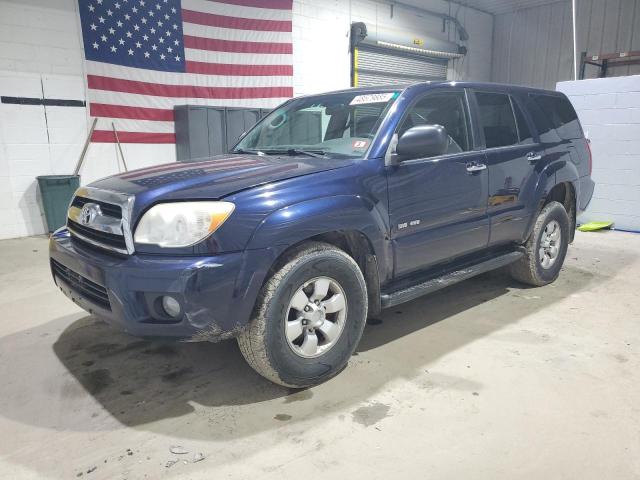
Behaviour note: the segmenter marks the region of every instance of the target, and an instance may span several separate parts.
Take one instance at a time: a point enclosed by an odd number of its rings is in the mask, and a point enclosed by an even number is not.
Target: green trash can
[[[43,206],[48,227],[50,233],[65,225],[68,207],[74,193],[79,187],[80,176],[76,175],[46,175],[36,177],[38,182]]]

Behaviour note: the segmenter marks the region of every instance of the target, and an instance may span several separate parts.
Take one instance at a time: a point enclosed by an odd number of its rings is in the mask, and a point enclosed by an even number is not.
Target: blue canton
[[[79,5],[85,53],[85,58],[89,60],[139,68],[171,72],[185,72],[185,66],[182,22],[180,0],[79,0]]]

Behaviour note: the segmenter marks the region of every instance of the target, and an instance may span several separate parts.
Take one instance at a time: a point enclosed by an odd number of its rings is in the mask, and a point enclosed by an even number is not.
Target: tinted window
[[[528,124],[520,107],[517,102],[512,100],[512,103],[515,113],[518,130],[518,134],[519,140],[521,144],[526,144],[533,143],[532,135]]]
[[[530,97],[534,106],[531,110],[534,118],[534,122],[539,132],[541,140],[545,142],[557,141],[559,136],[560,139],[576,139],[582,137],[582,131],[576,114],[570,102],[565,97],[540,94],[531,94]]]
[[[508,95],[504,94],[477,92],[476,96],[479,108],[480,123],[483,129],[487,148],[499,147],[517,144],[519,141],[518,132],[510,99]]]
[[[470,143],[468,131],[466,102],[462,93],[445,93],[443,94],[430,94],[418,101],[408,112],[398,132],[399,136],[411,127],[422,125],[441,125],[445,128],[449,137],[449,145],[447,153],[457,153],[470,150]]]

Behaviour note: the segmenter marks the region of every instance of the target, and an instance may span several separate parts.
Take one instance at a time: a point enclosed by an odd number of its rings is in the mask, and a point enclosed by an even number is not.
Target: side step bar
[[[424,295],[438,290],[483,273],[505,266],[518,260],[524,255],[523,252],[516,251],[501,255],[467,267],[459,269],[400,290],[390,293],[381,295],[381,304],[382,308],[392,307],[399,304],[410,301]]]

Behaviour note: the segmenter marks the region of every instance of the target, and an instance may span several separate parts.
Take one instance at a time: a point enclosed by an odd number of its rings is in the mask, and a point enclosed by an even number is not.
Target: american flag
[[[173,107],[177,104],[272,108],[293,95],[292,78],[292,0],[78,0],[84,46],[90,115],[101,118],[91,140],[95,142],[115,142],[111,124],[115,124],[120,142],[137,143],[175,143],[175,133]]]

